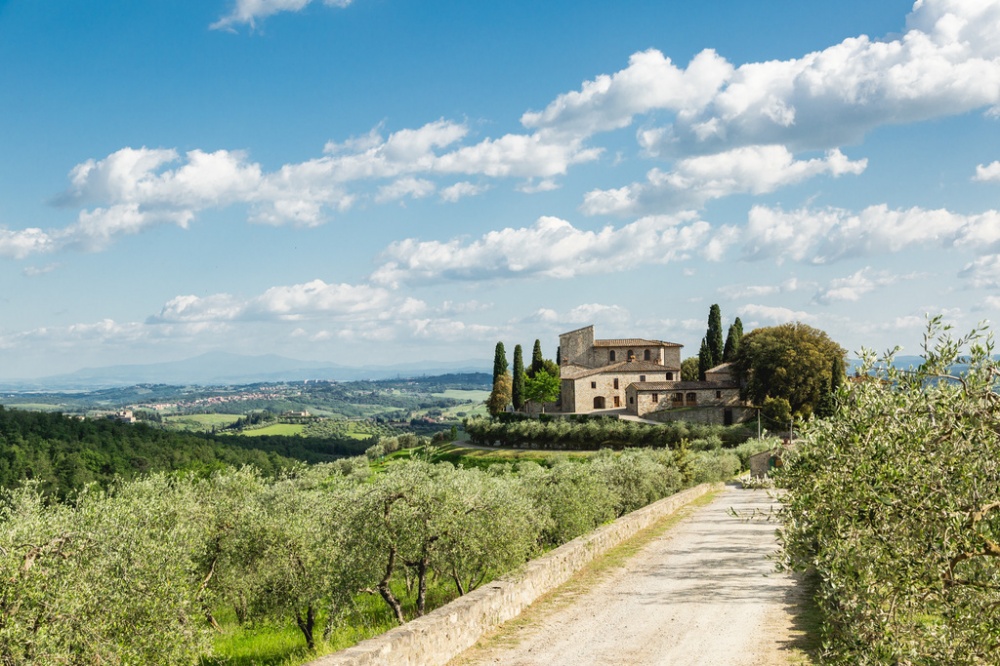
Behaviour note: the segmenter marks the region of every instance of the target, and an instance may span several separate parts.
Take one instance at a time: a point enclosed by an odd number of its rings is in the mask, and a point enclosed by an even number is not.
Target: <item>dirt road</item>
[[[731,507],[742,515],[769,511],[772,500],[766,492],[727,487],[710,504],[696,509],[683,520],[648,543],[621,567],[585,579],[584,588],[564,591],[528,610],[525,621],[513,623],[454,661],[454,666],[501,664],[506,666],[651,665],[729,665],[766,666],[793,663],[790,649],[795,641],[790,611],[799,596],[792,578],[774,572],[773,562],[766,557],[776,550],[775,523],[762,520],[741,520],[728,514]]]

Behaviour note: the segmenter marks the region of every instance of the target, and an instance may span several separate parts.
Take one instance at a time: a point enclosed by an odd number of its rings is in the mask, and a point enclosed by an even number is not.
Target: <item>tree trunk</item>
[[[424,616],[426,605],[427,581],[429,568],[429,558],[426,554],[418,564],[418,579],[417,612],[417,616]]]
[[[311,603],[307,607],[305,617],[303,617],[297,610],[295,615],[297,624],[304,636],[309,650],[313,650],[315,647],[314,635],[315,615],[315,611]]]
[[[396,553],[395,547],[389,549],[389,558],[386,567],[384,576],[377,586],[377,591],[393,612],[399,624],[405,624],[405,619],[400,602],[398,600],[392,592],[389,584],[394,569]]]

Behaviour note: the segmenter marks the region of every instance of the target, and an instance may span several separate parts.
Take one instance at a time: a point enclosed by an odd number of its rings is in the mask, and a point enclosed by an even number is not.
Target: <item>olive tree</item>
[[[824,660],[833,663],[870,664],[902,663],[969,664],[1000,663],[1000,397],[997,393],[1000,365],[993,355],[993,341],[981,328],[957,339],[936,318],[930,322],[925,345],[925,363],[913,370],[897,370],[888,356],[877,367],[874,353],[864,352],[862,375],[836,393],[834,417],[808,423],[803,437],[777,477],[784,487],[781,536],[784,564],[792,569],[815,572],[819,581],[817,601],[823,617]]]

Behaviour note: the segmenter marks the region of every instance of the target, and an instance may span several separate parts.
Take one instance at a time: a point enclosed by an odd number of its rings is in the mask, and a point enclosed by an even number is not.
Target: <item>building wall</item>
[[[587,367],[594,367],[591,363],[591,354],[594,342],[594,327],[590,326],[559,335],[559,341],[560,363],[573,363]]]
[[[628,408],[629,403],[626,394],[627,387],[635,382],[656,381],[666,381],[666,375],[669,371],[676,378],[680,378],[680,368],[672,369],[664,366],[656,371],[645,370],[639,371],[620,371],[613,373],[600,373],[574,380],[563,380],[564,398],[561,411],[583,413],[594,411],[594,398],[605,397],[605,409],[615,409],[614,398],[619,397],[617,408]],[[572,395],[572,400],[565,399],[566,395]],[[614,387],[616,378],[619,386]],[[572,385],[569,389],[565,388],[570,384]]]

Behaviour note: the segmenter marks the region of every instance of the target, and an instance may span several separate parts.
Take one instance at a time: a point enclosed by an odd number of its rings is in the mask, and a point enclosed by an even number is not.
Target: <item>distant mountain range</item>
[[[120,365],[97,368],[85,368],[72,373],[29,380],[0,381],[0,390],[84,390],[141,384],[198,385],[202,386],[247,384],[262,382],[301,381],[309,379],[348,381],[404,378],[457,373],[492,372],[492,365],[476,360],[449,362],[416,362],[385,366],[346,366],[329,363],[302,361],[274,355],[249,356],[223,352],[210,352],[182,361],[137,365]]]

